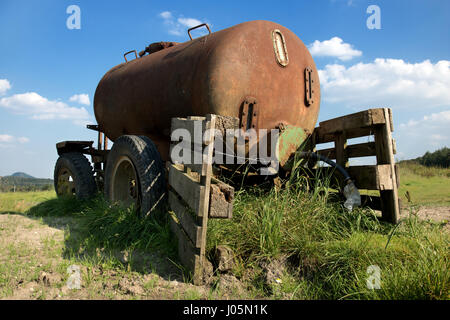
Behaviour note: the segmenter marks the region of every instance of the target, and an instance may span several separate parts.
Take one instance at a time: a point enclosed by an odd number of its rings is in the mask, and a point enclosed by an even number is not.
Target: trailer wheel
[[[146,216],[155,210],[162,204],[166,189],[164,166],[159,153],[153,142],[148,138],[144,136],[125,135],[118,138],[115,142],[108,156],[105,172],[105,197],[114,203],[118,202],[126,206],[135,205],[135,207],[142,216]]]
[[[75,196],[79,199],[85,199],[91,197],[96,193],[97,189],[91,165],[88,160],[83,154],[77,152],[63,153],[57,160],[54,171],[54,184],[55,190],[58,196]]]

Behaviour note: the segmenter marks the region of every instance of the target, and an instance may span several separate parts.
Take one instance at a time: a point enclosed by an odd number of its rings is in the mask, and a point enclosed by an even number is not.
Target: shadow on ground
[[[92,217],[92,211],[106,208],[99,208],[95,202],[84,202],[68,199],[51,199],[38,204],[28,209],[25,213],[12,211],[4,211],[0,214],[20,215],[34,220],[38,220],[52,228],[64,231],[64,246],[62,258],[67,259],[73,259],[102,268],[106,266],[145,274],[154,273],[166,280],[174,280],[183,281],[187,275],[186,271],[179,262],[177,256],[177,244],[170,230],[168,222],[163,216],[142,218],[137,218],[130,210],[125,214],[117,215],[117,211],[112,210],[112,217],[108,217],[108,212],[103,212],[97,216]]]

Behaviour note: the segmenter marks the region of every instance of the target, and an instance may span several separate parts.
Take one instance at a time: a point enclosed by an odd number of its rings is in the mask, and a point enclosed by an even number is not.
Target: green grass
[[[56,194],[53,190],[51,191],[27,192],[12,192],[0,193],[0,212],[18,212],[23,213],[31,207],[40,203],[56,198]]]
[[[159,213],[145,218],[139,218],[132,208],[124,208],[107,203],[101,195],[86,201],[80,201],[74,198],[56,198],[54,192],[29,192],[25,193],[0,193],[0,213],[30,217],[22,227],[26,231],[37,235],[40,245],[35,251],[33,245],[23,242],[16,244],[13,239],[17,228],[13,218],[4,221],[0,230],[0,298],[10,296],[19,286],[35,284],[41,271],[58,273],[63,278],[57,286],[63,286],[68,276],[66,270],[71,265],[78,265],[85,269],[82,276],[84,289],[82,295],[75,290],[65,293],[59,292],[64,298],[117,298],[124,294],[131,298],[140,298],[147,295],[154,295],[152,288],[146,289],[142,295],[129,294],[126,290],[117,290],[117,282],[124,277],[130,277],[141,283],[145,275],[154,274],[163,277],[166,272],[179,271],[170,261],[177,261],[177,243],[170,231],[166,214]],[[63,230],[64,237],[60,235],[58,239],[40,234],[39,223]],[[37,283],[36,285],[43,290],[32,297],[41,299],[51,297],[44,294],[53,294],[51,289]],[[40,266],[38,261],[52,261],[53,265],[44,264]],[[97,275],[91,274],[96,269]],[[111,278],[107,274],[114,274]]]
[[[437,205],[450,205],[450,168],[446,168],[426,167],[413,162],[399,162],[400,174],[400,181],[399,196],[405,204],[408,201],[405,194],[408,190],[412,202],[416,204]]]
[[[298,299],[450,299],[449,235],[440,224],[422,221],[415,216],[412,206],[410,215],[396,226],[378,221],[373,210],[357,208],[350,213],[338,203],[331,201],[326,184],[309,191],[303,178],[282,189],[273,189],[265,192],[258,188],[243,190],[238,193],[234,205],[233,219],[226,221],[210,220],[208,231],[208,248],[211,252],[216,245],[225,244],[233,249],[239,260],[234,272],[238,277],[247,278],[262,295]],[[261,280],[264,276],[263,266],[265,262],[281,258],[286,260],[282,284],[265,283]],[[367,267],[377,265],[381,271],[381,290],[367,289]],[[254,271],[250,275],[246,274],[250,268]]]
[[[326,180],[311,190],[311,183],[300,175],[294,177],[283,189],[273,188],[269,190],[255,187],[248,187],[236,193],[232,220],[209,220],[207,253],[211,256],[215,245],[226,244],[234,250],[237,262],[232,272],[243,284],[249,297],[277,299],[450,299],[449,233],[443,230],[443,224],[419,220],[415,215],[414,206],[410,208],[411,214],[396,226],[379,221],[372,210],[358,208],[349,212],[331,198]],[[143,219],[137,217],[133,210],[110,205],[100,196],[89,201],[79,201],[69,198],[58,199],[51,192],[0,194],[0,212],[20,212],[48,223],[56,217],[72,219],[73,223],[68,222],[62,249],[49,239],[44,242],[46,248],[58,247],[56,254],[63,254],[66,259],[60,268],[63,273],[66,267],[75,262],[90,268],[100,267],[106,270],[115,270],[123,275],[134,276],[140,262],[133,259],[133,252],[157,252],[177,263],[176,242],[171,232],[164,212]],[[447,171],[440,169],[433,170],[400,165],[402,192],[408,189],[414,203],[425,204],[449,204],[450,195]],[[266,283],[264,265],[277,260],[284,261],[279,283]],[[381,271],[381,289],[373,290],[367,288],[367,267],[377,265]],[[0,266],[4,276],[0,278],[0,284],[9,283],[27,261],[17,262],[17,271]],[[173,298],[198,299],[202,297],[196,290],[183,293],[173,292]],[[23,257],[28,253],[16,245],[8,248],[10,257]],[[116,255],[118,250],[132,253],[127,263],[123,263]],[[149,280],[143,286],[150,291],[157,285],[156,280]],[[153,260],[144,264],[150,267],[150,272],[158,268],[158,263]],[[36,272],[26,277],[30,278],[37,277]],[[211,297],[218,297],[211,288]],[[109,279],[100,280],[106,285]]]
[[[273,191],[264,195],[247,192],[238,194],[233,221],[210,221],[208,244],[210,249],[219,244],[225,244],[233,248],[240,260],[240,264],[235,271],[239,277],[247,268],[254,268],[256,272],[252,282],[257,282],[261,272],[258,268],[260,262],[286,256],[288,261],[286,265],[288,283],[287,294],[292,294],[293,299],[339,299],[343,298],[360,299],[448,299],[450,278],[448,254],[449,236],[441,231],[441,227],[417,220],[414,216],[400,224],[386,249],[390,233],[393,232],[394,226],[379,222],[370,210],[357,209],[352,212],[345,211],[338,205],[327,204],[325,198],[304,193],[300,190],[285,190],[279,193]],[[370,290],[366,288],[367,268],[371,265],[377,265],[381,268],[382,286],[381,290]],[[273,284],[270,288],[260,287],[264,294],[272,292],[277,285]]]
[[[80,201],[72,197],[51,199],[29,208],[25,214],[35,217],[41,217],[45,221],[47,217],[72,217],[76,219],[76,223],[69,224],[65,236],[65,255],[72,258],[91,258],[96,263],[105,261],[117,266],[121,265],[115,257],[119,251],[126,252],[130,255],[129,264],[133,264],[133,251],[142,252],[155,251],[176,261],[176,242],[171,233],[166,214],[159,212],[144,218],[139,217],[133,208],[126,208],[116,205],[112,205],[105,201],[101,194],[94,198],[86,201]],[[98,249],[101,249],[101,255],[98,254]]]

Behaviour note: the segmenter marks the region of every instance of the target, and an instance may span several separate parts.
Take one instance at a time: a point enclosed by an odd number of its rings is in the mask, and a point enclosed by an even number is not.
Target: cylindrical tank
[[[151,138],[156,144],[164,159],[168,159],[171,117],[203,116],[209,113],[227,116],[238,117],[256,129],[272,129],[299,128],[307,134],[311,133],[317,121],[320,102],[320,88],[316,66],[308,50],[301,40],[290,30],[276,23],[258,20],[243,23],[187,42],[178,44],[117,66],[108,71],[99,83],[94,98],[94,108],[97,122],[111,141],[124,134],[145,135]],[[252,111],[254,118],[248,119],[248,111]],[[294,145],[288,152],[296,151]]]

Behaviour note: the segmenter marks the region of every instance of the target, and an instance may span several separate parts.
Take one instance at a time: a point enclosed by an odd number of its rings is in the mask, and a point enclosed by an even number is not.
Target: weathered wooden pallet
[[[395,142],[392,136],[393,127],[392,112],[390,108],[376,108],[320,122],[312,136],[312,148],[316,152],[331,159],[336,159],[336,162],[347,170],[358,189],[379,190],[380,196],[363,197],[362,202],[376,210],[381,210],[383,219],[395,223],[399,220],[399,204],[398,193],[399,181],[398,172],[394,158],[396,151]],[[364,166],[349,166],[349,158],[361,157],[376,156],[377,164]],[[374,135],[374,141],[350,145],[346,144],[348,139],[361,137]],[[334,141],[334,148],[317,150],[317,145]]]
[[[212,177],[212,163],[214,140],[214,132],[208,129],[214,129],[216,124],[216,115],[208,115],[204,117],[172,118],[172,131],[181,128],[187,130],[192,136],[199,133],[203,137],[201,145],[196,145],[193,140],[182,141],[192,154],[191,159],[194,159],[195,153],[201,153],[202,164],[182,163],[169,163],[169,205],[174,214],[171,218],[171,227],[178,239],[178,250],[180,261],[192,273],[194,285],[204,283],[207,270],[208,262],[205,255],[206,245],[206,238],[208,218],[232,218],[232,206],[234,195],[234,188]],[[181,141],[172,141],[171,150],[177,144]]]

